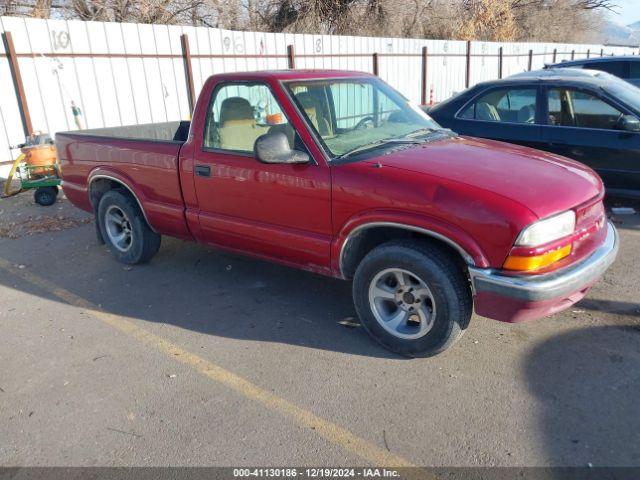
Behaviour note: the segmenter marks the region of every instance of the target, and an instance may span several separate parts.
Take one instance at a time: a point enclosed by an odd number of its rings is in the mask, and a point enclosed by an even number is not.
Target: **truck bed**
[[[134,125],[81,130],[77,131],[61,132],[62,135],[86,136],[101,137],[119,139],[127,139],[143,141],[157,141],[182,143],[186,141],[190,125],[190,121],[175,121],[169,122]]]
[[[91,212],[94,208],[90,190],[101,182],[115,182],[125,186],[136,198],[141,206],[150,225],[156,231],[181,238],[190,238],[184,215],[184,206],[179,175],[179,161],[180,149],[187,138],[190,125],[188,121],[169,122],[62,132],[56,134],[56,144],[62,175],[62,185],[67,198],[77,206]]]

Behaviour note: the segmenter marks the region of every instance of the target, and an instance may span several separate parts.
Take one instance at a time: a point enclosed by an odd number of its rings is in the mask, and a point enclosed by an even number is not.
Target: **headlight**
[[[570,210],[554,216],[536,222],[527,227],[521,232],[516,241],[516,246],[537,246],[545,244],[569,235],[573,233],[575,229],[575,224],[576,220],[574,211]]]

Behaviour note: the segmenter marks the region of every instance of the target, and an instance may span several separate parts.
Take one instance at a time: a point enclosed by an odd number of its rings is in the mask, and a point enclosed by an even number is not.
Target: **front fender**
[[[489,261],[481,248],[473,238],[460,227],[442,220],[423,215],[419,215],[390,210],[376,210],[359,214],[349,219],[342,227],[333,240],[331,248],[332,269],[337,276],[344,278],[342,270],[342,263],[345,250],[354,235],[366,229],[381,226],[399,228],[417,232],[443,241],[458,251],[467,264],[481,268],[489,267]]]

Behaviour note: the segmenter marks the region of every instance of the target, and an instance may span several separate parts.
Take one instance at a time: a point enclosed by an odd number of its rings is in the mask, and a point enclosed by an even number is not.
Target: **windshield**
[[[637,113],[640,114],[640,89],[622,80],[616,78],[616,79],[609,82],[603,89],[623,102]]]
[[[408,100],[383,82],[375,78],[350,78],[348,79],[326,79],[307,81],[295,81],[287,83],[287,87],[303,113],[333,157],[342,157],[368,149],[405,141],[409,143],[417,142],[422,137],[442,128],[416,105],[410,104]]]

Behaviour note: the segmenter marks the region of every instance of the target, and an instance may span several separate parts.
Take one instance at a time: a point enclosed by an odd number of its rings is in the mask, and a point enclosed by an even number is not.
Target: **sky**
[[[616,13],[611,15],[613,20],[624,25],[628,25],[635,22],[640,21],[640,0],[616,0],[616,2],[619,6]]]

